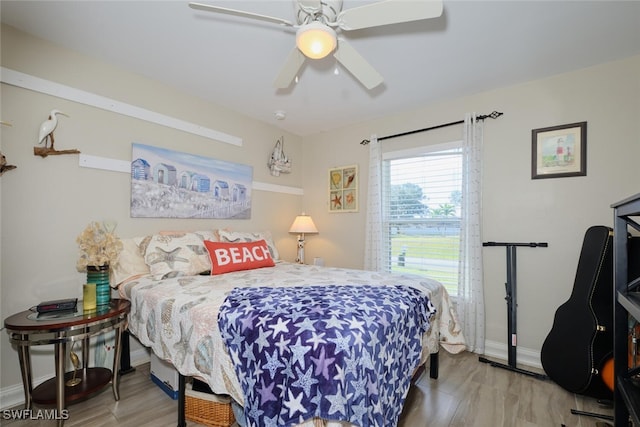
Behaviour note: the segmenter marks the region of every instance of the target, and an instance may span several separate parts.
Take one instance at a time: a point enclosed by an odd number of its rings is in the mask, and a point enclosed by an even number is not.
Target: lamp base
[[[304,264],[304,243],[305,243],[303,235],[299,235],[298,238],[298,249],[297,254],[296,263],[303,264]]]

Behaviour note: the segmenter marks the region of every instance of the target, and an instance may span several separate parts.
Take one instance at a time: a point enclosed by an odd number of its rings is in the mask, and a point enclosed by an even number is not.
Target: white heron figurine
[[[38,144],[42,144],[44,141],[44,147],[34,147],[34,154],[42,157],[46,157],[49,155],[72,154],[77,154],[80,152],[76,149],[66,150],[55,150],[54,145],[54,135],[53,133],[58,124],[57,114],[60,114],[69,117],[65,112],[55,109],[50,112],[48,120],[43,122],[40,127],[38,139]]]
[[[54,137],[53,132],[56,128],[58,124],[57,115],[60,114],[69,117],[67,114],[61,111],[55,109],[50,112],[48,120],[43,122],[40,127],[38,141],[39,144],[45,143],[45,148],[49,148],[54,151]],[[49,139],[51,144],[48,146]]]

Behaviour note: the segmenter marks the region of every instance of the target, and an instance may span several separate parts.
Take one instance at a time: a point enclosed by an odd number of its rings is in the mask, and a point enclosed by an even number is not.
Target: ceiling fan
[[[195,2],[188,3],[191,8],[205,11],[221,13],[265,21],[297,29],[296,38],[296,45],[290,53],[274,82],[275,88],[287,88],[294,81],[306,58],[321,59],[333,52],[333,56],[367,89],[374,88],[383,82],[383,77],[349,44],[337,35],[339,31],[347,31],[428,19],[440,16],[443,10],[442,0],[386,0],[342,10],[342,0],[294,0],[296,23],[285,19]]]

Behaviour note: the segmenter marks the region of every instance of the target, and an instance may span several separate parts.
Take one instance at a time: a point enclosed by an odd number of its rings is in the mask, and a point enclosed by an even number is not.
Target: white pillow
[[[151,272],[145,261],[143,254],[141,253],[139,245],[145,237],[137,237],[132,238],[121,239],[123,247],[116,261],[112,266],[111,271],[112,276],[110,281],[113,287],[116,287],[123,283]]]
[[[204,244],[204,233],[194,232],[179,233],[173,234],[157,234],[149,237],[148,244],[142,243],[140,247],[144,247],[144,259],[150,270],[151,275],[157,280],[172,277],[197,275],[211,270],[211,264],[209,256]],[[206,236],[208,241],[213,236],[213,232],[208,232]]]
[[[254,232],[237,232],[220,229],[219,228],[218,233],[221,242],[230,242],[234,243],[241,242],[252,242],[261,240],[265,240],[268,246],[271,256],[275,260],[279,260],[279,254],[274,242],[270,231]]]

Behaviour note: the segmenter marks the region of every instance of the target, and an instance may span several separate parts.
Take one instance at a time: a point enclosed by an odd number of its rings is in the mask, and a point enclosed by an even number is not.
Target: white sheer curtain
[[[463,137],[463,161],[460,253],[459,254],[459,281],[457,299],[457,311],[467,343],[467,349],[480,354],[484,353],[485,323],[482,260],[481,222],[481,191],[483,128],[481,121],[476,121],[475,114],[467,113],[465,117]],[[370,147],[365,248],[365,259],[364,266],[366,270],[382,271],[386,265],[382,258],[386,255],[383,225],[382,200],[382,158],[380,144],[375,135],[371,137]]]
[[[467,113],[465,117],[463,136],[463,156],[461,226],[459,265],[459,279],[457,305],[457,312],[465,335],[468,351],[484,354],[485,326],[482,257],[481,224],[481,189],[482,165],[483,123],[475,119],[475,114]]]
[[[384,265],[382,257],[384,252],[383,247],[382,206],[382,159],[380,145],[376,135],[372,135],[369,144],[369,174],[368,183],[367,206],[364,269],[374,271],[381,271]]]

